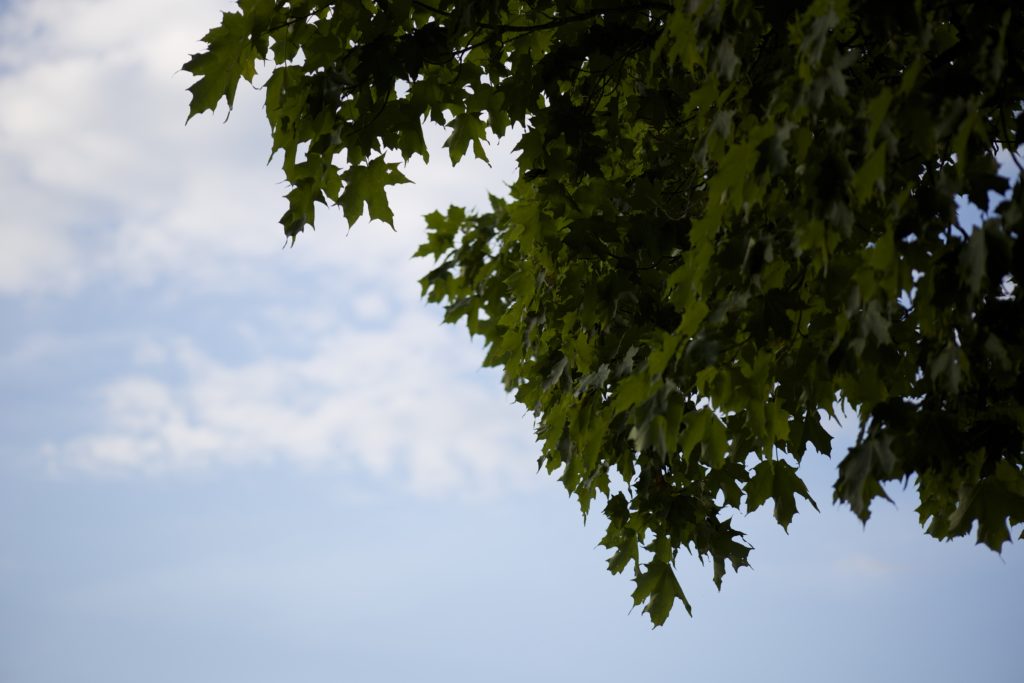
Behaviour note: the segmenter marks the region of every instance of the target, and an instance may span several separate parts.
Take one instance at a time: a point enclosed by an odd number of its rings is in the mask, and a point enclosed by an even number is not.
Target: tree
[[[428,120],[447,128],[450,158],[486,157],[485,140],[519,127],[519,180],[483,214],[456,207],[426,216],[427,238],[417,254],[436,258],[436,267],[422,280],[425,296],[486,341],[486,364],[503,367],[505,387],[535,415],[541,464],[577,496],[585,516],[599,493],[604,502],[611,572],[635,572],[634,600],[660,625],[677,599],[691,609],[672,568],[681,547],[713,563],[715,582],[746,564],[750,547],[729,516],[772,501],[777,522],[787,527],[801,498],[815,506],[797,470],[807,452],[830,454],[831,438],[821,422],[841,405],[855,411],[861,430],[840,464],[833,494],[865,522],[887,482],[913,483],[919,493],[921,525],[939,540],[975,533],[978,541],[998,551],[1024,521],[1024,297],[1016,284],[1024,279],[1024,197],[1017,154],[1024,132],[1024,6],[1013,0],[958,2],[852,0],[619,2],[610,0],[377,0],[239,0],[184,68],[194,75],[190,117],[233,99],[239,80],[255,81],[258,63],[273,62],[264,85],[267,117],[290,189],[282,227],[292,240],[314,221],[314,203],[340,205],[349,224],[364,214],[391,223],[385,187],[405,181],[398,160],[427,155],[422,126]],[[981,217],[962,219],[958,203]]]

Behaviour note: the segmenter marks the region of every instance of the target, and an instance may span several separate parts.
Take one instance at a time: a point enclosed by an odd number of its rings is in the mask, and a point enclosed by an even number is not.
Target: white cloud
[[[15,248],[9,259],[18,266],[5,268],[0,293],[69,292],[106,272],[131,278],[147,267],[153,273],[152,245],[161,234],[173,242],[183,207],[199,207],[206,198],[196,192],[196,171],[216,168],[221,186],[245,163],[231,145],[239,140],[219,140],[198,125],[191,139],[183,135],[187,98],[185,78],[173,77],[205,22],[216,20],[215,6],[202,10],[203,2],[106,2],[17,3],[4,14],[0,29],[0,102],[0,167],[5,168],[5,185],[15,188],[0,219],[0,236]],[[203,245],[207,254],[237,250],[237,237],[224,248],[224,235]],[[207,212],[203,220],[190,222],[194,231],[225,223]],[[164,248],[163,267],[182,260],[177,252]]]
[[[0,164],[4,185],[12,191],[0,219],[0,237],[4,242],[0,295],[72,294],[104,277],[126,286],[150,286],[166,276],[198,289],[237,289],[260,280],[270,261],[281,261],[282,235],[276,221],[286,206],[281,197],[285,191],[276,162],[266,165],[270,139],[258,92],[242,85],[230,121],[224,124],[222,113],[195,118],[185,127],[190,76],[179,69],[190,53],[202,48],[198,40],[233,3],[205,1],[60,0],[43,3],[19,2],[0,14]],[[488,189],[499,193],[512,165],[507,144],[494,171],[476,161],[452,170],[444,153],[435,155],[429,168],[415,163],[409,170],[422,184],[394,192],[399,235],[380,225],[362,226],[355,232],[371,233],[355,250],[344,237],[340,212],[325,212],[315,247],[305,248],[306,237],[286,258],[300,267],[343,268],[360,276],[406,281],[418,268],[404,262],[418,242],[420,215],[451,203],[481,203]],[[384,269],[375,266],[382,257],[403,265]],[[336,233],[326,244],[322,232]]]
[[[217,360],[187,341],[167,345],[162,354],[185,378],[175,383],[150,374],[129,373],[108,383],[99,391],[100,409],[98,429],[49,448],[58,463],[103,472],[158,472],[282,459],[308,466],[331,465],[352,466],[378,476],[397,478],[419,493],[490,491],[526,485],[533,477],[536,450],[529,421],[500,389],[497,376],[479,370],[479,353],[466,353],[462,329],[441,327],[428,314],[405,311],[387,327],[373,332],[337,327],[321,335],[312,354],[288,358],[268,357],[237,366]],[[146,358],[158,355],[151,342],[139,351]]]
[[[21,224],[0,230],[3,245],[0,251],[0,293],[19,295],[39,290],[65,292],[76,288],[82,283],[82,275],[76,256],[76,250],[71,239],[64,230],[55,227],[49,230],[34,230],[26,221]],[[5,186],[17,193],[17,187],[12,183]],[[7,221],[14,217],[9,213]],[[17,213],[16,206],[12,213]]]
[[[847,578],[864,580],[879,579],[892,575],[900,570],[898,566],[871,555],[860,553],[854,553],[838,558],[835,563],[835,572]]]
[[[197,298],[230,316],[235,305],[221,294],[264,296],[280,281],[317,283],[317,291],[301,302],[268,295],[259,321],[240,321],[232,328],[256,342],[243,363],[218,360],[218,340],[183,319],[182,342],[144,341],[95,389],[95,420],[89,430],[46,447],[58,466],[105,472],[149,473],[280,460],[310,465],[351,467],[401,481],[418,492],[483,491],[533,481],[536,450],[530,424],[501,392],[498,376],[478,370],[481,353],[465,340],[465,330],[440,327],[437,309],[423,310],[416,281],[428,264],[408,258],[421,239],[421,214],[453,204],[483,204],[488,191],[500,193],[512,170],[511,139],[492,155],[495,168],[473,161],[452,169],[444,149],[405,170],[418,183],[394,189],[397,233],[378,223],[345,231],[340,212],[324,213],[320,229],[287,250],[276,220],[284,208],[279,170],[265,164],[270,141],[258,93],[243,86],[228,124],[222,115],[198,117],[185,126],[190,78],[178,69],[229,3],[200,0],[61,0],[16,3],[0,13],[0,181],[13,190],[0,217],[0,297],[51,297],[69,306],[112,289],[137,291],[154,302],[154,313],[185,310]],[[55,337],[45,326],[17,342],[36,356],[73,354],[74,338],[45,348],[32,341]],[[116,334],[122,339],[146,337],[130,320],[121,320]],[[429,135],[438,149],[444,133]],[[94,334],[85,325],[75,335]]]

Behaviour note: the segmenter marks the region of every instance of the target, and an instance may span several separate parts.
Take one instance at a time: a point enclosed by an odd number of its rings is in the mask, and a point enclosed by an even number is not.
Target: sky
[[[830,505],[836,462],[809,456],[803,469],[821,513],[803,507],[786,535],[764,509],[735,521],[754,546],[750,570],[728,575],[720,593],[696,558],[680,556],[678,572],[695,610],[691,619],[680,606],[658,630],[632,604],[629,577],[607,573],[599,514],[585,524],[557,480],[537,471],[531,419],[503,393],[498,372],[480,368],[482,349],[461,327],[442,325],[442,310],[421,302],[417,280],[430,264],[410,257],[423,235],[422,215],[450,204],[481,206],[515,174],[510,142],[494,145],[491,166],[470,160],[452,169],[444,152],[405,170],[416,182],[391,191],[397,230],[375,222],[346,227],[338,210],[321,213],[317,229],[288,248],[276,221],[286,206],[257,89],[241,87],[235,109],[186,121],[189,78],[179,68],[229,3],[202,0],[0,0],[0,683],[320,682],[621,680],[712,681],[1019,681],[1024,555],[1020,541],[997,555],[967,539],[942,544],[921,533],[912,492],[895,489],[864,528],[846,508]],[[834,427],[838,454],[852,441],[849,428]]]

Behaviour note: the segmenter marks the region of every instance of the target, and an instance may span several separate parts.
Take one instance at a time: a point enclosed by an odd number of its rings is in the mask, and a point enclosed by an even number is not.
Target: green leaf
[[[388,202],[385,187],[389,185],[405,183],[410,181],[398,170],[398,164],[385,162],[380,156],[363,165],[352,166],[341,175],[344,186],[340,201],[347,221],[352,224],[363,215],[365,205],[370,218],[383,221],[394,228],[394,216]]]
[[[261,53],[249,38],[253,27],[251,19],[234,12],[224,12],[221,25],[208,32],[202,40],[209,46],[206,51],[194,55],[181,67],[199,78],[189,89],[192,96],[189,109],[189,119],[198,114],[215,109],[220,99],[224,98],[230,108],[233,104],[238,82],[242,78],[251,83],[255,75],[255,60],[265,57],[265,51]]]
[[[981,292],[983,283],[986,277],[987,251],[985,230],[974,230],[967,241],[966,248],[962,249],[961,261],[965,279],[972,293],[976,298]]]
[[[814,509],[818,510],[817,504],[810,495],[805,484],[796,473],[796,469],[784,461],[774,461],[772,491],[772,495],[775,502],[774,516],[780,525],[787,530],[797,510],[795,498],[798,495],[808,501]]]
[[[746,486],[748,514],[762,505],[770,498],[775,504],[774,515],[779,524],[787,530],[797,510],[795,498],[798,495],[808,501],[817,510],[817,504],[811,497],[804,483],[796,473],[796,469],[784,461],[778,460],[767,460],[758,464],[754,469],[754,475]]]
[[[455,164],[459,162],[465,154],[469,145],[473,145],[475,157],[488,161],[481,142],[486,139],[486,130],[477,113],[464,113],[456,116],[449,125],[451,133],[443,145],[449,149],[451,162]]]
[[[875,196],[876,191],[885,191],[885,176],[887,143],[883,142],[871,151],[867,156],[863,164],[855,175],[852,182],[854,194],[858,201],[864,203]]]
[[[848,503],[854,513],[865,523],[870,516],[870,504],[875,497],[880,497],[890,500],[881,485],[881,481],[887,478],[892,474],[895,462],[895,457],[890,447],[891,437],[886,435],[872,437],[850,449],[846,457],[840,464],[840,473],[834,489],[834,500]]]
[[[688,460],[695,449],[705,438],[711,418],[713,417],[709,411],[703,409],[688,413],[682,418],[685,425],[679,445],[684,457]]]
[[[652,387],[644,375],[629,375],[618,384],[615,390],[611,408],[616,413],[621,413],[646,400],[652,394]]]
[[[653,561],[645,565],[646,570],[639,573],[635,580],[636,588],[633,593],[634,605],[645,603],[644,612],[650,614],[651,620],[656,626],[664,624],[677,598],[682,602],[688,614],[692,614],[692,607],[686,597],[671,567],[667,562]]]
[[[754,474],[744,488],[747,498],[747,513],[753,512],[766,502],[772,495],[774,484],[774,461],[766,460],[757,465],[754,469]]]

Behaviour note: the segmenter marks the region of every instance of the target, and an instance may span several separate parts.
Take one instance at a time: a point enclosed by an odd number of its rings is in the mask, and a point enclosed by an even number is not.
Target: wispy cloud
[[[256,116],[245,117],[232,129],[222,131],[201,123],[185,133],[186,78],[175,73],[207,23],[216,20],[216,7],[197,2],[64,1],[43,3],[19,2],[6,11],[0,30],[0,98],[5,105],[0,115],[0,163],[11,198],[0,222],[6,250],[0,294],[71,292],[105,274],[130,282],[231,253],[243,254],[257,250],[258,237],[242,227],[273,203],[265,200],[230,201],[239,189],[234,179],[250,180],[268,174],[245,139],[259,132]]]
[[[202,49],[198,39],[232,3],[203,1],[60,0],[45,3],[17,2],[0,19],[0,178],[9,196],[0,220],[5,249],[0,258],[0,295],[72,294],[104,277],[125,286],[150,286],[163,277],[187,276],[189,287],[233,289],[258,280],[266,261],[279,258],[284,239],[275,221],[285,208],[280,173],[274,164],[266,165],[270,139],[258,92],[244,86],[228,123],[222,115],[198,117],[185,126],[190,78],[179,68],[190,53]],[[484,187],[499,193],[511,167],[509,154],[498,154],[505,166],[490,170],[479,161],[452,170],[440,153],[431,165],[413,164],[408,170],[421,184],[394,193],[400,236],[384,238],[359,250],[326,248],[299,249],[291,258],[306,267],[343,267],[360,273],[381,255],[406,258],[416,241],[421,214],[451,203],[479,203],[486,195]],[[324,216],[323,225],[341,229],[340,214]],[[378,277],[395,269],[376,269]]]
[[[897,565],[874,556],[862,553],[854,553],[839,558],[835,563],[835,570],[838,575],[854,579],[865,580],[880,579],[884,577],[888,577],[901,570]]]
[[[421,215],[449,204],[482,204],[488,191],[501,193],[513,166],[508,142],[491,169],[479,161],[452,168],[443,152],[405,169],[418,182],[393,192],[398,232],[378,224],[344,230],[340,214],[323,213],[322,229],[286,251],[276,220],[284,208],[279,170],[266,164],[270,140],[257,91],[244,87],[228,123],[220,115],[195,118],[186,128],[189,77],[178,70],[203,34],[232,3],[201,0],[62,0],[51,2],[16,2],[0,13],[0,178],[9,195],[0,219],[0,306],[41,298],[74,319],[77,303],[101,301],[110,289],[164,305],[153,317],[174,315],[183,324],[176,341],[146,339],[145,324],[118,319],[118,338],[141,340],[116,370],[74,391],[94,394],[96,403],[71,408],[94,413],[87,432],[51,438],[46,450],[62,470],[151,473],[282,460],[307,465],[352,467],[402,482],[419,493],[493,490],[530,480],[536,451],[529,422],[501,391],[497,375],[479,371],[480,352],[460,329],[441,328],[438,313],[419,302],[416,279],[429,265],[408,258],[421,238]],[[259,340],[240,360],[224,361],[217,333],[190,327],[190,301],[236,314],[241,296],[247,311],[259,309],[259,324],[239,318],[230,328]],[[75,338],[64,338],[44,321],[34,329],[6,330],[7,347],[18,351],[0,369],[75,354]],[[274,288],[284,281],[308,283],[313,291],[301,301],[278,294]],[[96,334],[85,321],[72,334]]]
[[[55,464],[102,472],[156,473],[221,465],[242,465],[281,459],[307,466],[338,465],[401,481],[415,492],[429,495],[457,490],[487,492],[526,485],[530,481],[535,449],[530,422],[509,398],[494,390],[499,380],[495,374],[478,370],[479,354],[451,354],[452,345],[463,345],[462,330],[441,327],[427,314],[404,313],[386,327],[373,331],[336,327],[321,334],[311,354],[289,358],[270,357],[240,365],[219,362],[186,340],[162,346],[149,343],[138,352],[148,366],[170,364],[172,372],[133,372],[112,380],[98,390],[98,425],[94,431],[48,447]]]

